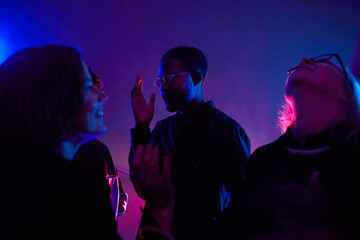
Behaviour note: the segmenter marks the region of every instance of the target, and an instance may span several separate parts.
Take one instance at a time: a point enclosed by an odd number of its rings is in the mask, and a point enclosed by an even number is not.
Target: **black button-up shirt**
[[[196,236],[199,240],[199,236],[214,226],[215,221],[227,207],[235,207],[243,187],[243,181],[246,163],[250,153],[250,141],[244,130],[238,123],[216,108],[212,101],[201,104],[195,113],[189,114],[179,112],[172,116],[158,122],[150,135],[150,130],[141,132],[131,129],[132,144],[129,161],[137,145],[146,143],[152,139],[159,144],[160,153],[161,157],[165,155],[170,156],[172,169],[171,173],[175,191],[175,206],[173,224],[173,232],[175,239],[190,239]],[[142,221],[146,218],[144,213]]]

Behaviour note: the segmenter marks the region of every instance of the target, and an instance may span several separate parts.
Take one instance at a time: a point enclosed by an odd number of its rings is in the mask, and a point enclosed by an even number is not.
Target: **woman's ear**
[[[200,83],[201,83],[202,79],[202,77],[201,73],[195,71],[191,71],[191,76],[195,86]]]

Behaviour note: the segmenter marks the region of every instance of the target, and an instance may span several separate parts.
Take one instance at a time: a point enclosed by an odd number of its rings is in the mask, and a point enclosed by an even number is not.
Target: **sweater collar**
[[[289,127],[283,136],[283,144],[286,149],[291,152],[299,154],[313,154],[323,152],[331,149],[332,147],[342,143],[345,141],[357,132],[353,124],[343,122],[330,127],[319,133],[311,135],[307,137],[304,145],[301,145],[294,137],[292,132]]]

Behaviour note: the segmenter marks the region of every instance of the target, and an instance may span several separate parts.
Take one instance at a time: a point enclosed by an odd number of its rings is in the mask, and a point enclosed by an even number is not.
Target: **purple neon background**
[[[110,97],[105,110],[105,118],[109,131],[100,139],[109,146],[116,165],[128,170],[127,158],[129,147],[129,130],[134,124],[130,101],[130,91],[138,72],[144,79],[144,94],[147,100],[152,92],[157,92],[155,115],[152,125],[157,121],[169,115],[166,111],[158,90],[152,85],[157,75],[159,59],[166,50],[179,45],[188,45],[197,47],[205,53],[209,62],[209,69],[204,88],[204,100],[214,100],[217,107],[239,122],[246,130],[252,141],[252,150],[277,138],[280,134],[280,130],[277,126],[277,112],[283,99],[283,92],[287,69],[298,62],[302,56],[314,56],[331,52],[339,53],[345,64],[349,65],[353,54],[356,32],[360,22],[360,0],[319,0],[288,1],[282,0],[243,1],[217,0],[185,0],[181,1],[163,0],[152,1],[142,0],[125,1],[121,0],[90,1],[68,0],[42,1],[38,0],[0,0],[0,62],[16,51],[27,46],[50,44],[69,44],[79,46],[82,50],[85,61],[104,80],[106,92]],[[142,203],[135,195],[126,175],[122,175],[125,190],[129,193],[128,212],[119,219],[119,231],[125,239],[133,239],[138,223],[140,214],[139,207]]]

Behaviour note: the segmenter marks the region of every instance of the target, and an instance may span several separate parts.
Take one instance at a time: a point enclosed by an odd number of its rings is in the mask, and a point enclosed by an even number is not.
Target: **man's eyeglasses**
[[[188,73],[188,71],[184,72],[174,74],[170,74],[162,75],[158,76],[158,78],[154,83],[155,86],[158,87],[162,87],[160,86],[164,83],[168,84],[173,78],[173,77],[184,74]]]
[[[339,55],[337,54],[326,54],[314,58],[310,58],[311,61],[314,62],[323,62],[327,63],[330,60],[335,64],[341,67],[343,71],[346,80],[347,78],[348,80],[348,76],[345,68],[344,65],[341,60]],[[299,64],[294,67],[290,69],[289,69],[287,73],[290,74],[296,69],[300,67],[300,64]],[[337,62],[333,61],[336,60]]]

